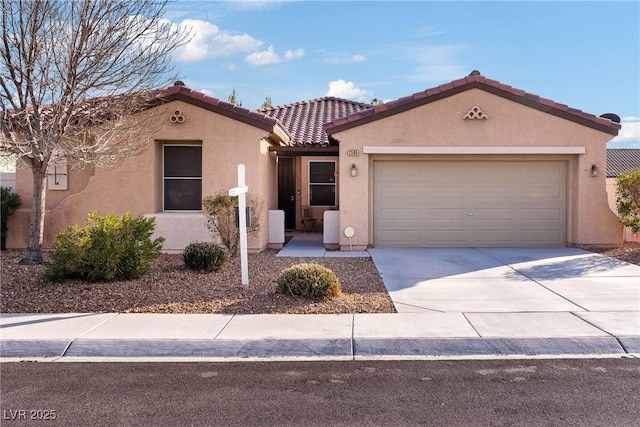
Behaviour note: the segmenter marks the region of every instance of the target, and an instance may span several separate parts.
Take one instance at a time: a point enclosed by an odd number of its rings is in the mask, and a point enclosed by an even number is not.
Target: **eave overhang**
[[[270,152],[276,152],[280,156],[335,156],[339,155],[339,146],[308,146],[304,147],[300,146],[272,146],[268,148]]]

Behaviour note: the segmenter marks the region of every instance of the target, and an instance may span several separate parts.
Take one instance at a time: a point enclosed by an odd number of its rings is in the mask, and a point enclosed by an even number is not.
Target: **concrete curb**
[[[303,357],[320,359],[341,357],[350,358],[375,357],[475,357],[498,356],[624,356],[640,352],[640,338],[588,337],[572,337],[568,338],[398,338],[316,339],[293,340],[281,339],[247,340],[196,340],[186,339],[152,340],[84,339],[69,341],[3,340],[0,350],[0,357],[7,358],[239,358],[274,358]]]

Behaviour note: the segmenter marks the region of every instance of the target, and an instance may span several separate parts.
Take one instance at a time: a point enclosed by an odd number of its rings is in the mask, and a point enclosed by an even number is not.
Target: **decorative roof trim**
[[[193,90],[185,86],[179,85],[174,85],[164,91],[159,98],[159,103],[178,100],[225,116],[278,135],[289,135],[288,131],[282,127],[279,121],[259,111],[249,109],[235,105]]]
[[[478,146],[466,147],[438,146],[433,147],[417,146],[363,146],[363,153],[366,154],[490,154],[494,155],[501,154],[568,154],[573,155],[586,153],[586,147],[519,147],[515,146],[499,147],[476,147]]]
[[[325,130],[330,137],[334,134],[351,128],[387,117],[457,94],[473,89],[479,89],[549,114],[581,124],[612,135],[617,135],[621,125],[608,119],[584,112],[536,95],[512,87],[476,74],[473,74],[464,78],[433,88],[353,114],[345,118],[336,120],[325,125]]]
[[[280,156],[321,156],[332,155],[339,156],[339,146],[328,146],[308,145],[306,146],[269,146],[269,152],[276,152]]]

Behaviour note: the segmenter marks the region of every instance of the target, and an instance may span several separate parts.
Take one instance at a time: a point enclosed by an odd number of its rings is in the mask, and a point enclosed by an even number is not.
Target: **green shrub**
[[[52,282],[60,282],[68,278],[77,278],[90,281],[108,281],[116,279],[130,279],[140,277],[148,273],[151,268],[151,261],[157,258],[161,251],[164,238],[160,237],[154,240],[150,239],[155,226],[155,219],[140,217],[133,219],[130,213],[118,217],[114,214],[102,216],[96,212],[91,212],[88,216],[86,226],[82,228],[76,225],[69,227],[58,234],[54,242],[54,249],[51,262],[46,265],[45,277]]]
[[[629,227],[634,232],[640,232],[640,168],[635,168],[623,173],[616,179],[616,183],[618,195],[616,203],[621,222],[625,227]]]
[[[197,270],[207,270],[211,269],[217,271],[225,260],[226,253],[224,248],[209,242],[191,242],[185,249],[183,253],[183,259],[186,267]]]
[[[340,295],[341,289],[338,277],[330,269],[317,264],[312,264],[305,263],[298,264],[284,270],[277,280],[277,291],[281,293],[314,298],[321,298]]]
[[[20,207],[21,203],[20,196],[12,191],[10,187],[0,187],[0,196],[1,204],[0,208],[1,224],[0,249],[2,250],[6,249],[6,239],[8,232],[8,225],[9,217]]]

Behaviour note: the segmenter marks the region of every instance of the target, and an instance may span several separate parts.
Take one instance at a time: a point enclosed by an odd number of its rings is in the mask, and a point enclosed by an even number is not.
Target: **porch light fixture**
[[[350,169],[350,176],[355,177],[358,175],[358,170],[355,164],[356,163],[353,163]]]
[[[593,177],[597,177],[598,175],[598,168],[596,164],[593,164],[591,168],[591,176]]]

